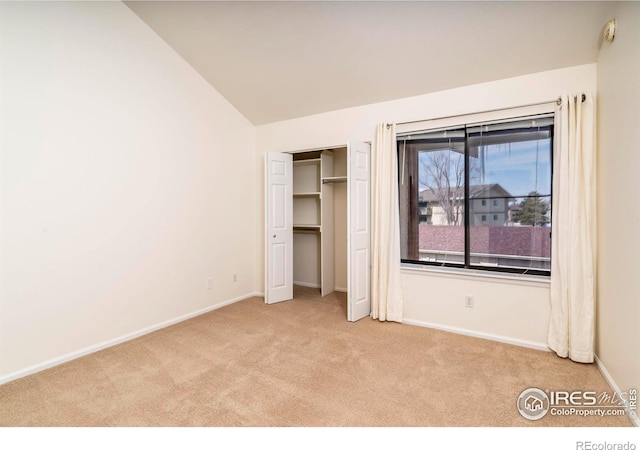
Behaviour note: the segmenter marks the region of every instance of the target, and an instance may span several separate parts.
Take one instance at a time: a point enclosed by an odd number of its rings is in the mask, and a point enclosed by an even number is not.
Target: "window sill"
[[[550,285],[550,277],[521,274],[516,274],[500,272],[489,272],[481,270],[468,269],[448,267],[428,266],[404,263],[400,265],[402,273],[417,274],[440,275],[450,276],[454,278],[461,278],[470,280],[475,279],[498,280],[503,280],[513,282],[522,282],[526,284],[531,284]]]

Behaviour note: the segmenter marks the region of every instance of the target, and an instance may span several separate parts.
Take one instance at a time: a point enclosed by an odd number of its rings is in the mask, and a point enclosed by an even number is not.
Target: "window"
[[[553,114],[548,114],[485,124],[472,124],[453,128],[416,132],[398,136],[401,249],[402,262],[545,275],[550,274]]]

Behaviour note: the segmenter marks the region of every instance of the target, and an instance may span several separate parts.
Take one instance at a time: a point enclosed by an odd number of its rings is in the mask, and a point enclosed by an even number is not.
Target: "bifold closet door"
[[[348,146],[348,173],[347,177],[348,227],[348,288],[347,317],[349,321],[356,321],[370,315],[371,311],[370,282],[370,274],[371,254],[370,250],[371,228],[370,206],[371,172],[371,149],[368,143],[351,142]]]
[[[293,194],[292,190],[293,182],[293,159],[290,153],[266,153],[265,194],[265,271],[265,302],[270,304],[293,299]]]

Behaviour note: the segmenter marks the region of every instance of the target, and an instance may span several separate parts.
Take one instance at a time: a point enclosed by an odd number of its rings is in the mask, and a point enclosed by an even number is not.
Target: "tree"
[[[529,197],[520,202],[519,206],[519,210],[514,213],[513,220],[523,225],[543,226],[549,223],[549,219],[547,215],[550,206],[541,198],[539,193],[535,191],[529,192]]]
[[[420,158],[419,184],[424,186],[432,192],[438,205],[443,210],[447,225],[462,225],[464,218],[463,212],[464,206],[465,161],[464,155],[455,151],[433,151]],[[470,161],[470,180],[472,184],[477,183],[478,173],[477,165]]]

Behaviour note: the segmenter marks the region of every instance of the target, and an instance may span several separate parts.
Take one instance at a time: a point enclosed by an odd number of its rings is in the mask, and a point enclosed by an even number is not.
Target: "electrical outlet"
[[[238,280],[238,275],[239,274],[235,273],[233,275],[233,282],[237,282]]]
[[[465,296],[465,307],[469,308],[473,308],[474,306],[474,300],[473,296]]]
[[[208,290],[213,288],[213,278],[208,278],[207,281],[207,288]]]

